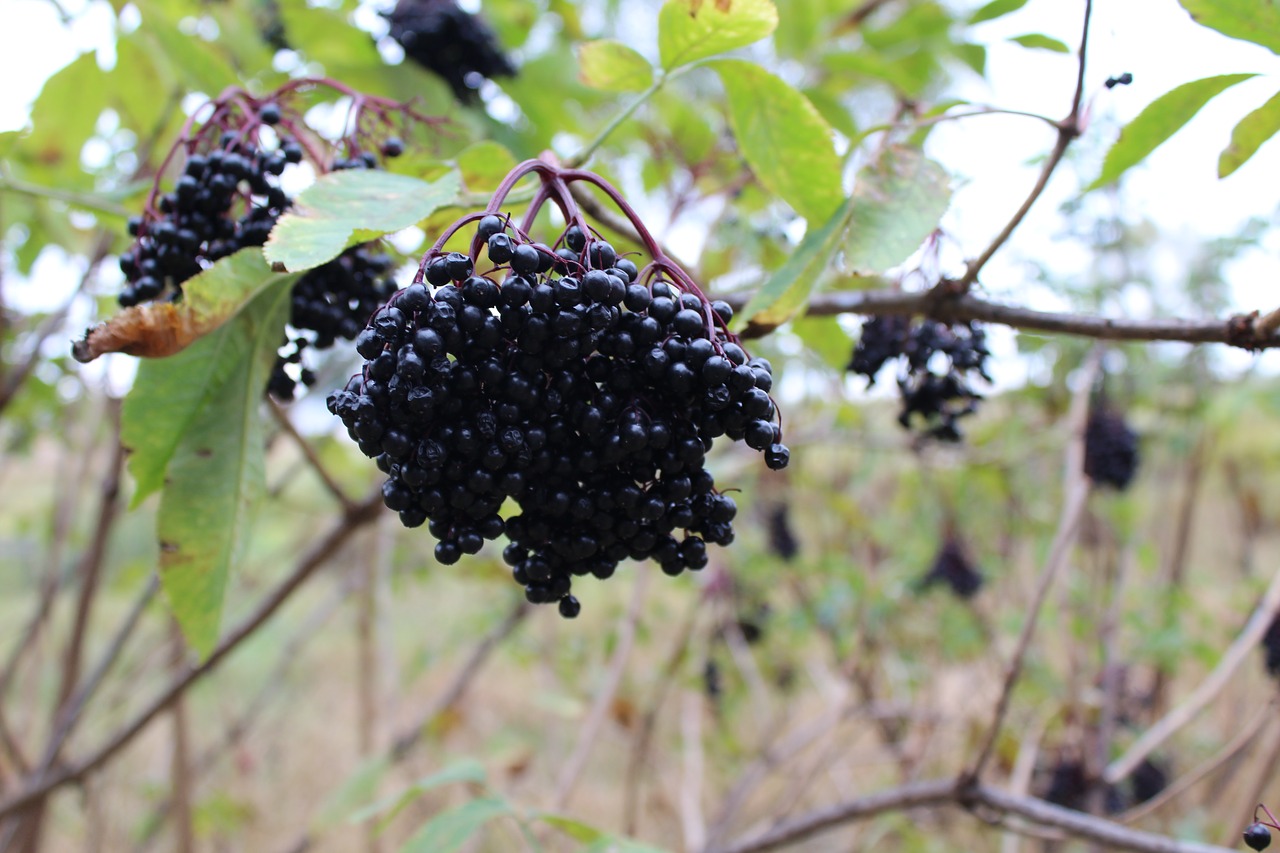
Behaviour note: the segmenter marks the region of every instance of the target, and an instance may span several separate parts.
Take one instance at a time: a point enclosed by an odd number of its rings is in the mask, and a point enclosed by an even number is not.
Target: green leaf
[[[1029,0],[992,0],[974,12],[969,18],[969,24],[975,24],[1001,17],[1016,11],[1024,7]]]
[[[1182,6],[1197,23],[1215,30],[1231,38],[1249,41],[1265,47],[1275,53],[1280,53],[1280,7],[1272,0],[1188,0],[1178,0]]]
[[[669,70],[749,45],[770,35],[778,26],[778,12],[771,0],[666,0],[659,14],[659,46],[662,68]]]
[[[189,644],[203,656],[217,644],[225,588],[231,567],[243,559],[258,499],[265,489],[264,431],[261,414],[264,393],[290,309],[290,283],[282,278],[265,288],[235,319],[200,341],[208,341],[218,360],[226,363],[225,380],[192,415],[171,458],[157,518],[161,580],[173,612]],[[192,369],[188,358],[173,367],[183,373]]]
[[[132,503],[134,508],[163,485],[169,464],[197,414],[216,398],[236,371],[243,369],[243,354],[233,351],[241,337],[217,327],[260,305],[253,301],[265,288],[296,280],[296,274],[271,273],[258,250],[249,247],[221,261],[185,283],[183,309],[203,316],[218,318],[211,331],[181,352],[167,358],[142,360],[134,384],[123,404],[121,440],[129,452],[128,467],[137,484]],[[283,332],[284,320],[280,321],[277,335]]]
[[[456,172],[451,172],[431,183],[381,170],[343,170],[323,176],[299,195],[292,210],[281,217],[271,233],[264,250],[268,262],[283,264],[289,271],[301,271],[318,266],[336,257],[357,237],[361,242],[414,225],[457,197],[461,180]]]
[[[806,316],[795,318],[792,322],[790,329],[798,335],[807,347],[818,355],[824,363],[838,371],[843,371],[849,360],[855,341],[841,326],[837,317],[821,317]]]
[[[1086,192],[1113,182],[1129,169],[1136,165],[1186,124],[1211,99],[1226,89],[1256,75],[1249,72],[1205,78],[1184,84],[1159,97],[1140,112],[1121,132],[1119,138],[1106,155],[1101,173],[1097,179],[1086,188]]]
[[[375,817],[384,816],[384,823],[390,820],[406,807],[432,789],[457,782],[483,783],[486,778],[486,771],[480,762],[472,758],[466,758],[458,761],[435,773],[420,779],[398,794],[370,805],[350,815],[348,820],[353,823],[360,823]]]
[[[566,816],[549,813],[538,813],[533,817],[548,824],[567,835],[575,841],[583,843],[591,843],[607,837],[606,832]]]
[[[102,107],[108,96],[108,76],[99,68],[95,53],[83,53],[46,81],[32,107],[31,116],[32,132],[19,146],[25,160],[39,167],[38,177],[41,182],[65,186],[84,184],[85,176],[80,167],[80,155],[83,145],[93,134]],[[50,177],[66,177],[55,182]]]
[[[731,125],[743,156],[762,185],[786,202],[810,222],[828,220],[842,201],[840,158],[835,153],[832,129],[805,96],[781,79],[753,63],[737,60],[721,60],[713,64],[726,89]]]
[[[400,848],[400,853],[451,853],[461,847],[489,821],[512,813],[510,806],[503,800],[495,798],[479,798],[471,801],[457,808],[440,813],[432,818]]]
[[[795,251],[752,297],[733,321],[735,326],[753,336],[763,335],[785,322],[803,307],[836,250],[853,212],[853,199],[844,202],[820,228],[809,230]]]
[[[597,89],[613,92],[639,92],[649,87],[653,81],[653,69],[649,62],[635,50],[619,41],[606,39],[589,42],[579,46],[578,54],[582,83]]]
[[[848,240],[844,247],[845,267],[857,273],[881,272],[900,263],[913,253],[937,226],[950,203],[949,177],[943,168],[914,148],[895,147],[889,149],[872,165],[859,174],[853,195],[853,211]]]
[[[1260,146],[1280,131],[1280,92],[1274,95],[1262,106],[1245,116],[1234,128],[1229,146],[1221,153],[1219,160],[1218,172],[1220,179],[1228,176],[1251,158]]]
[[[1040,33],[1030,33],[1009,38],[1008,40],[1029,49],[1040,49],[1060,53],[1070,53],[1070,47],[1062,41]]]
[[[599,839],[583,850],[582,853],[668,853],[663,849],[627,838],[609,835]]]
[[[367,806],[376,794],[392,763],[386,755],[367,759],[345,780],[343,784],[326,799],[312,822],[312,830],[318,833],[329,830],[348,820],[357,810]]]

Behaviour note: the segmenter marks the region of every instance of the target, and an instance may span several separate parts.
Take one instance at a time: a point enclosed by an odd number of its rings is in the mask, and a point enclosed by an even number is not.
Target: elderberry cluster
[[[925,435],[944,441],[960,441],[963,437],[957,423],[959,419],[974,412],[981,397],[971,385],[974,376],[990,382],[985,366],[988,353],[983,327],[970,323],[950,325],[929,319],[914,320],[895,316],[873,316],[864,322],[860,339],[852,354],[847,370],[867,377],[873,385],[877,375],[889,361],[899,361],[898,383],[902,402],[899,423],[906,429],[911,429],[916,415],[923,422]],[[936,372],[939,361],[945,363],[945,371]]]
[[[1085,430],[1084,461],[1084,473],[1096,483],[1109,486],[1122,491],[1128,487],[1136,474],[1139,461],[1138,437],[1119,412],[1105,408],[1096,408],[1090,414]]]
[[[621,560],[653,558],[669,576],[707,565],[707,544],[727,545],[734,537],[735,501],[718,491],[703,463],[715,437],[726,435],[764,453],[767,466],[779,470],[789,462],[771,396],[772,370],[766,359],[752,359],[724,329],[733,311],[658,275],[640,278],[635,263],[617,256],[612,246],[573,224],[554,248],[525,239],[503,219],[491,213],[480,220],[473,246],[484,245],[495,269],[479,274],[468,254],[428,252],[418,281],[394,295],[355,340],[365,368],[327,401],[364,452],[387,474],[383,499],[408,528],[428,523],[438,562],[449,565],[505,534],[504,558],[531,603],[559,602],[561,615],[575,617],[581,605],[570,592],[574,576],[610,577]],[[520,508],[505,518],[499,513],[509,498]]]
[[[387,16],[390,26],[390,35],[404,50],[407,57],[443,79],[450,87],[458,101],[472,104],[476,99],[476,91],[485,79],[515,74],[515,69],[502,51],[493,32],[482,19],[459,8],[453,0],[400,0]]]
[[[930,569],[917,584],[921,590],[926,589],[936,584],[946,584],[958,598],[968,599],[977,593],[984,581],[983,575],[971,562],[963,545],[956,536],[947,536],[935,557]]]
[[[277,181],[287,164],[301,162],[304,153],[298,143],[286,140],[276,149],[264,150],[253,140],[230,131],[223,133],[216,148],[206,154],[191,154],[172,190],[158,198],[158,216],[132,218],[128,225],[129,234],[136,238],[132,247],[120,256],[120,267],[127,281],[118,298],[122,308],[165,297],[176,300],[181,294],[181,284],[214,262],[245,247],[263,245],[277,219],[292,203]],[[279,110],[270,105],[263,109],[263,123],[279,118]],[[233,216],[233,210],[246,201],[242,215]]]
[[[160,195],[154,209],[129,221],[129,232],[136,241],[119,259],[127,282],[118,298],[122,308],[160,299],[181,300],[183,283],[221,258],[247,247],[264,245],[279,217],[293,204],[278,182],[289,165],[303,162],[304,149],[287,129],[291,126],[276,103],[266,102],[251,116],[231,111],[220,112],[221,134],[212,150],[190,152],[172,191]],[[371,313],[384,303],[395,288],[386,276],[394,261],[373,243],[346,250],[341,256],[300,276],[291,293],[290,325],[295,334],[286,337],[268,384],[268,392],[280,399],[292,399],[299,382],[309,387],[315,380],[314,372],[302,365],[305,348],[328,349],[339,339],[353,340]],[[333,170],[378,168],[379,160],[371,151],[350,151],[319,167]],[[395,157],[403,151],[403,142],[391,136],[380,145],[383,157]],[[180,141],[178,148],[194,148],[219,127],[211,123],[189,143]],[[277,145],[264,146],[257,131],[260,126],[272,126]]]
[[[1265,664],[1266,670],[1272,677],[1280,678],[1280,615],[1272,620],[1263,638],[1261,644],[1265,654]]]

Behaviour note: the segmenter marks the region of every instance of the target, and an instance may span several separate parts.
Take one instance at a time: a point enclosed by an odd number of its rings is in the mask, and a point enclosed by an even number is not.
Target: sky
[[[1061,239],[1062,221],[1057,211],[1095,173],[1115,131],[1154,98],[1189,79],[1250,71],[1260,76],[1225,91],[1175,137],[1127,177],[1115,204],[1127,219],[1152,219],[1169,238],[1162,247],[1164,268],[1176,275],[1189,244],[1234,231],[1251,216],[1271,217],[1278,206],[1274,179],[1280,142],[1267,143],[1251,162],[1223,181],[1216,177],[1216,162],[1236,121],[1280,89],[1280,58],[1259,46],[1227,38],[1195,24],[1174,0],[1096,0],[1090,40],[1086,89],[1092,120],[1070,164],[1065,164],[1038,206],[982,276],[988,294],[1049,310],[1068,307],[1064,298],[1045,287],[1027,289],[1027,260],[1034,260],[1068,276],[1087,269],[1088,254]],[[1022,201],[1038,174],[1037,160],[1052,147],[1053,131],[1036,120],[1018,117],[986,116],[940,125],[931,138],[929,152],[955,176],[955,193],[944,224],[958,260],[979,252]],[[989,45],[989,79],[960,78],[960,95],[974,102],[1062,117],[1067,112],[1075,82],[1075,56],[1025,49],[1006,41],[1011,36],[1040,31],[1075,47],[1079,39],[1083,2],[1032,0],[1021,11],[978,27],[975,36]],[[0,0],[0,70],[6,83],[0,90],[0,131],[22,127],[44,79],[85,50],[98,49],[100,62],[111,63],[111,13],[104,0],[60,0],[74,19],[68,28],[51,0]],[[1237,311],[1280,307],[1280,246],[1272,244],[1231,266],[1228,278]],[[33,286],[31,297],[53,299],[75,272],[53,262],[39,269]],[[1221,348],[1220,363],[1240,370],[1260,359],[1267,370],[1280,370],[1280,355],[1254,356]],[[1106,90],[1103,81],[1125,71],[1134,75],[1133,85]],[[1000,385],[1016,384],[1024,373],[1011,364],[998,377]],[[997,347],[1011,348],[1011,335],[1004,335]],[[1142,312],[1159,306],[1130,306]]]

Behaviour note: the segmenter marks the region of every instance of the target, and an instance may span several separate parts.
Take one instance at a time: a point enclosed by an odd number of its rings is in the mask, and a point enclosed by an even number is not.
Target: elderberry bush
[[[789,459],[771,397],[772,369],[766,359],[750,358],[726,328],[733,310],[724,302],[711,302],[655,263],[641,272],[610,245],[575,223],[562,234],[555,248],[534,242],[507,221],[491,213],[479,221],[472,254],[428,252],[417,280],[377,311],[355,342],[365,368],[327,401],[361,448],[386,473],[383,500],[409,528],[427,524],[439,563],[451,564],[505,534],[504,558],[531,603],[558,602],[561,615],[574,618],[581,607],[571,590],[574,577],[609,578],[623,559],[654,559],[669,576],[705,567],[708,544],[727,545],[734,539],[735,501],[719,491],[704,462],[715,438],[725,435],[762,453],[769,468],[784,468]],[[483,245],[495,267],[481,272],[472,261]],[[502,516],[508,498],[520,509]]]
[[[1085,474],[1097,484],[1110,486],[1121,491],[1127,489],[1136,474],[1139,461],[1138,437],[1119,412],[1104,407],[1094,409],[1090,414],[1085,430],[1084,465]]]
[[[903,429],[912,429],[918,419],[926,436],[944,441],[958,442],[964,437],[958,426],[959,419],[975,412],[981,397],[972,386],[975,377],[991,382],[984,365],[989,354],[985,344],[985,331],[978,324],[968,323],[951,325],[925,318],[916,320],[894,316],[873,316],[864,322],[860,339],[852,354],[847,370],[865,376],[872,385],[881,371],[890,361],[898,363],[898,383],[902,405],[898,420]],[[945,371],[936,371],[940,364],[945,365]]]
[[[930,569],[919,582],[918,587],[923,590],[937,584],[945,584],[958,598],[969,599],[978,592],[984,581],[982,574],[972,563],[962,543],[954,536],[946,537],[934,559]]]
[[[450,87],[459,102],[475,103],[476,91],[485,79],[515,75],[515,69],[502,51],[493,32],[482,19],[459,8],[453,0],[399,0],[387,17],[390,24],[390,35],[404,50],[407,57],[443,79]]]

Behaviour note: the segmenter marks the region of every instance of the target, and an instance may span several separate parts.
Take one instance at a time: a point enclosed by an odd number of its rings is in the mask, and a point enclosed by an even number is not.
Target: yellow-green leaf
[[[950,198],[949,177],[943,168],[914,148],[896,147],[889,149],[874,163],[859,174],[853,195],[853,212],[844,251],[845,267],[853,272],[861,274],[882,272],[902,262],[916,251],[934,229],[949,206]]]
[[[1211,99],[1226,89],[1256,75],[1248,72],[1204,78],[1184,84],[1159,97],[1145,108],[1121,132],[1118,140],[1107,153],[1100,176],[1087,187],[1087,191],[1112,183],[1128,170],[1139,163],[1186,124]]]
[[[771,0],[666,0],[659,14],[659,45],[662,68],[669,70],[751,44],[770,35],[778,26],[778,12]]]
[[[294,207],[277,222],[265,247],[265,255],[270,262],[283,264],[289,271],[301,271],[318,266],[336,257],[354,241],[361,242],[417,224],[441,206],[455,200],[461,187],[457,172],[450,172],[430,184],[408,176],[377,170],[345,170],[324,175],[297,197]]]
[[[971,14],[968,23],[975,24],[1001,17],[1016,11],[1024,7],[1029,0],[992,0]]]
[[[1059,40],[1040,33],[1031,33],[1013,37],[1008,40],[1026,48],[1046,50],[1059,53],[1069,53],[1070,49],[1068,45]]]
[[[578,50],[580,78],[584,84],[600,90],[615,92],[639,92],[651,85],[653,80],[653,69],[649,62],[635,50],[619,41],[613,40],[598,40],[582,44]]]
[[[1225,177],[1229,175],[1250,159],[1260,146],[1280,131],[1280,91],[1264,104],[1244,117],[1233,129],[1230,145],[1220,154],[1218,170],[1219,177]]]
[[[1182,6],[1197,23],[1215,30],[1229,37],[1249,41],[1265,47],[1275,53],[1280,53],[1280,7],[1272,0],[1196,0],[1178,0]]]
[[[782,266],[777,269],[734,318],[734,325],[750,337],[758,337],[773,330],[799,312],[809,298],[835,252],[853,213],[853,200],[846,200],[821,227],[810,229],[796,249]]]
[[[199,370],[190,357],[199,348],[220,362],[216,372],[224,379],[193,412],[170,459],[157,518],[157,532],[160,545],[160,580],[188,644],[205,656],[217,643],[226,584],[232,567],[242,562],[257,504],[265,488],[264,433],[261,411],[263,395],[289,311],[290,287],[283,279],[267,287],[231,322],[175,358],[158,361],[146,377],[140,374],[137,381],[155,382],[156,371],[170,370],[179,377]]]
[[[840,205],[842,198],[840,160],[835,151],[832,129],[805,96],[781,79],[753,63],[739,60],[720,60],[713,64],[726,89],[731,125],[743,156],[762,185],[785,201],[810,222],[826,222]]]

